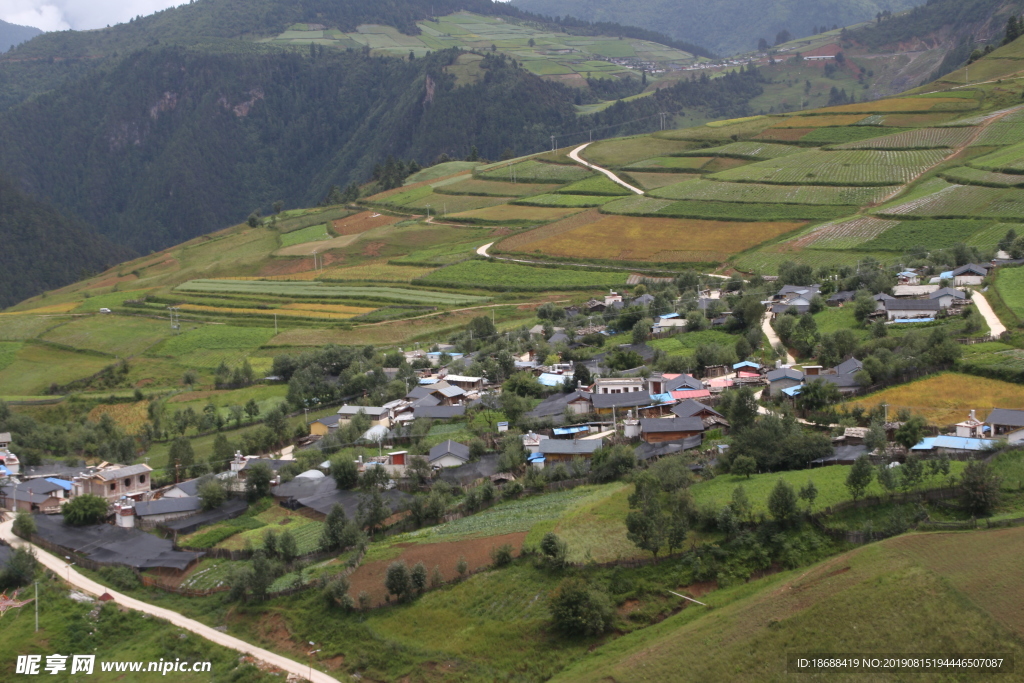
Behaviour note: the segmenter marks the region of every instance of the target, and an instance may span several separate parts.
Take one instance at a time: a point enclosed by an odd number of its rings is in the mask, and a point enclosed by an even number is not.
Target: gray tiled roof
[[[800,381],[804,379],[804,373],[801,372],[792,368],[780,368],[771,371],[766,374],[766,378],[771,382],[778,381],[784,379],[790,379]]]
[[[157,500],[140,502],[135,504],[135,514],[138,516],[145,516],[197,511],[201,509],[202,505],[202,501],[197,497],[183,497],[181,498],[162,498]]]
[[[459,406],[417,406],[414,410],[414,417],[418,419],[422,418],[429,419],[451,419],[457,417],[464,416],[466,412],[466,406],[463,405]]]
[[[151,469],[148,465],[141,464],[118,468],[102,470],[94,474],[105,481],[109,481],[120,478],[150,473]]]
[[[548,439],[543,439],[539,446],[538,452],[545,455],[550,454],[572,455],[579,454],[591,454],[602,446],[602,440],[598,439],[578,440]]]
[[[1010,409],[996,408],[991,411],[986,420],[990,424],[1017,427],[1024,427],[1024,411]]]
[[[671,418],[656,418],[640,419],[641,432],[646,433],[685,432],[703,432],[704,428],[703,421],[697,417],[675,417]]]
[[[461,443],[452,440],[448,440],[437,445],[430,449],[429,454],[428,461],[432,462],[447,455],[452,455],[458,458],[469,461],[470,453],[469,447]]]
[[[591,401],[596,409],[624,408],[646,406],[653,404],[650,394],[644,391],[613,394],[592,394]]]

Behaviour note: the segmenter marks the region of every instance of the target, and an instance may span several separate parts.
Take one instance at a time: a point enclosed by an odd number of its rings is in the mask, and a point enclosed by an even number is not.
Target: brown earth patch
[[[362,254],[365,256],[380,256],[380,250],[385,247],[388,243],[381,241],[368,242],[364,247]]]
[[[385,595],[384,580],[387,569],[392,562],[403,561],[411,568],[421,561],[430,574],[437,565],[446,582],[458,577],[456,566],[461,556],[466,558],[470,574],[491,565],[491,550],[506,544],[511,545],[517,556],[527,533],[519,533],[428,544],[406,543],[397,545],[403,552],[396,558],[364,563],[350,576],[350,594],[355,600],[363,590],[370,595],[372,604],[376,606],[384,604]]]
[[[311,259],[307,258],[290,258],[288,259],[272,259],[264,264],[262,268],[258,271],[257,275],[262,277],[284,275],[292,275],[313,270],[313,265]]]
[[[375,228],[393,224],[403,219],[399,217],[391,216],[368,211],[364,211],[332,222],[332,229],[336,235],[341,236],[362,233]]]

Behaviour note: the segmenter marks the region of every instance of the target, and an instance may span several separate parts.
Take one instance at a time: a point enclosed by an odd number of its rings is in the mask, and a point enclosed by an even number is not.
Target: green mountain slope
[[[605,21],[636,25],[667,33],[678,39],[697,42],[723,54],[743,53],[754,49],[762,38],[772,43],[779,32],[785,30],[796,36],[816,34],[821,25],[841,27],[873,19],[879,11],[900,11],[918,4],[916,0],[716,0],[710,2],[693,0],[513,0],[514,5],[528,11],[562,16],[569,15],[592,21]]]
[[[84,273],[102,270],[133,255],[131,250],[117,245],[98,235],[81,221],[61,214],[48,205],[23,193],[9,177],[0,175],[0,253],[0,307],[9,306],[25,298],[51,288],[77,281]]]
[[[43,32],[38,29],[33,27],[23,26],[6,22],[0,20],[0,53],[8,51],[12,47],[32,39]]]

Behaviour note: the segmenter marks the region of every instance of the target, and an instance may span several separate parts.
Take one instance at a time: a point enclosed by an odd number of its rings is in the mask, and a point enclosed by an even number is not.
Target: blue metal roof
[[[532,463],[543,463],[547,460],[544,455],[538,453],[536,454],[532,454],[528,457],[528,461]]]
[[[556,436],[561,435],[569,435],[584,432],[589,432],[589,427],[585,426],[575,426],[577,427],[555,428],[554,427],[553,432]]]
[[[745,367],[750,367],[755,369],[759,369],[762,367],[758,364],[750,361],[743,361],[733,365],[732,367],[734,370],[739,369]]]
[[[993,448],[997,442],[993,440],[963,437],[943,435],[938,437],[926,438],[912,448],[912,450],[930,450],[936,448],[945,448],[957,450],[982,451]]]
[[[941,273],[940,272],[939,278],[942,279],[953,279],[953,271],[945,271]]]
[[[936,437],[927,437],[917,444],[913,446],[911,450],[931,450],[935,448]]]
[[[50,483],[55,484],[62,487],[66,491],[70,491],[72,488],[72,483],[69,481],[56,478],[47,477],[45,480]]]
[[[912,319],[894,319],[891,323],[917,323],[932,322],[936,319],[932,318],[914,318]]]
[[[790,387],[784,388],[780,391],[791,397],[794,397],[800,394],[803,385],[797,385]]]
[[[539,383],[545,386],[554,387],[563,385],[567,376],[550,373],[542,373],[538,378]]]
[[[677,313],[670,313],[668,314],[664,314],[660,316],[659,315],[660,319],[666,319],[679,318],[679,314]]]

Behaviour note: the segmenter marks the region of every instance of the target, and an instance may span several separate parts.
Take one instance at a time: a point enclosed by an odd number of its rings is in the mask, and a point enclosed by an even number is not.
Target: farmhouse
[[[200,479],[191,479],[171,486],[163,490],[160,498],[180,498],[197,496],[200,482]]]
[[[370,420],[371,426],[376,426],[381,425],[385,427],[390,427],[390,415],[388,409],[382,407],[352,406],[345,404],[337,413],[339,420],[339,426],[347,426],[358,413],[363,412]]]
[[[70,482],[53,478],[40,478],[0,487],[0,506],[14,511],[41,512],[48,514],[58,513],[61,506],[69,500],[68,496],[71,486]]]
[[[444,377],[444,381],[450,385],[461,389],[465,392],[475,391],[478,392],[483,389],[484,379],[481,377],[466,376],[449,374]]]
[[[934,284],[922,285],[901,284],[893,287],[893,295],[897,298],[912,298],[916,297],[927,296],[938,290],[939,286]]]
[[[528,416],[536,418],[553,418],[557,423],[562,421],[566,412],[576,415],[587,414],[591,412],[590,394],[579,391],[568,393],[557,393],[546,399],[529,412]]]
[[[8,449],[12,442],[12,437],[10,432],[0,433],[0,449]]]
[[[139,502],[134,505],[134,515],[144,528],[164,522],[187,517],[197,513],[202,509],[202,501],[197,497],[181,497],[179,498],[163,498],[156,500]]]
[[[562,440],[554,439],[543,439],[539,446],[536,455],[543,459],[542,462],[548,463],[555,462],[569,462],[575,457],[590,458],[596,450],[602,446],[603,439]]]
[[[802,385],[804,378],[804,373],[792,368],[780,368],[767,373],[766,378],[769,383],[769,395],[776,396],[785,389]]]
[[[654,402],[648,392],[633,392],[629,393],[609,394],[592,394],[591,399],[594,411],[600,415],[611,414],[615,411],[634,409],[651,406]]]
[[[853,300],[856,292],[850,291],[841,291],[832,295],[828,298],[826,303],[830,306],[838,306]]]
[[[991,411],[987,418],[987,422],[990,427],[990,433],[992,437],[1005,438],[1009,443],[1013,444],[1024,441],[1024,411],[1008,409],[996,408]]]
[[[100,496],[111,502],[125,496],[137,499],[151,489],[150,473],[153,469],[143,463],[129,466],[105,468],[92,473],[74,478],[72,483],[73,489],[72,497],[89,494]]]
[[[593,393],[596,395],[629,393],[634,392],[642,392],[645,387],[644,379],[639,377],[632,377],[630,378],[599,378],[594,382]]]
[[[674,417],[670,418],[662,418],[640,419],[641,438],[648,443],[657,443],[669,441],[678,441],[690,437],[702,435],[704,431],[704,423],[700,417]]]
[[[419,406],[415,408],[413,415],[417,419],[448,420],[464,416],[466,412],[466,405],[459,405],[457,406]]]
[[[984,278],[988,272],[988,266],[971,263],[959,267],[953,270],[952,274],[954,285],[958,287],[968,285],[981,285]]]
[[[461,443],[450,440],[448,440],[431,448],[427,459],[430,465],[437,467],[457,467],[469,461],[470,457],[470,452],[469,447]]]
[[[695,417],[701,419],[705,430],[717,428],[722,428],[726,433],[731,426],[724,416],[709,406],[693,399],[686,399],[673,407],[671,412],[678,417]]]
[[[929,299],[939,301],[941,307],[945,309],[957,305],[963,305],[969,303],[970,298],[968,294],[959,290],[947,287],[942,289],[937,290],[929,294]]]
[[[309,425],[311,435],[323,436],[327,435],[330,431],[338,428],[340,421],[340,416],[335,414],[310,422]]]
[[[907,320],[920,318],[931,319],[943,308],[939,300],[935,299],[915,300],[909,300],[887,299],[883,303],[887,319],[891,321],[896,320]]]

